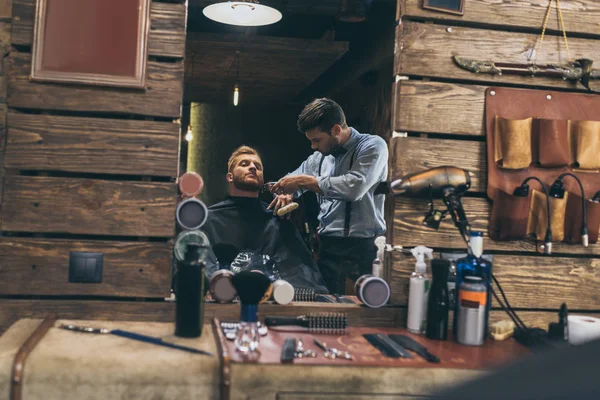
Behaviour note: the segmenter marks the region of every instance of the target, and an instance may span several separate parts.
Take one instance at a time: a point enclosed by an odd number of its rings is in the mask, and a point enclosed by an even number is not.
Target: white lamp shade
[[[213,4],[208,6],[203,9],[203,14],[208,18],[221,23],[240,26],[260,26],[272,24],[278,22],[282,17],[282,13],[273,8],[249,1],[230,1]]]

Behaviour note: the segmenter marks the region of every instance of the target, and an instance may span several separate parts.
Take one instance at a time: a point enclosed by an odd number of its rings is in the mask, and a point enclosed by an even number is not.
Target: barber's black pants
[[[374,243],[374,238],[349,238],[320,236],[318,265],[326,285],[331,293],[340,294],[345,294],[346,280],[348,276],[354,283],[361,275],[372,274],[372,263],[376,257],[377,249]]]

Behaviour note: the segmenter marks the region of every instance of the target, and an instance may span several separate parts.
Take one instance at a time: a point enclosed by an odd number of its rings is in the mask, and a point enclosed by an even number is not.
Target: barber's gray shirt
[[[374,191],[379,183],[387,179],[388,169],[388,149],[385,140],[378,136],[360,133],[351,127],[351,134],[349,140],[344,144],[341,152],[333,155],[324,156],[318,151],[314,153],[303,162],[299,168],[288,175],[296,175],[305,174],[317,177],[318,185],[322,193],[316,195],[320,203],[320,210],[318,218],[320,222],[319,235],[343,237],[344,231],[346,202],[352,202],[349,237],[371,238],[383,234],[386,229],[384,214],[384,195],[374,195]]]

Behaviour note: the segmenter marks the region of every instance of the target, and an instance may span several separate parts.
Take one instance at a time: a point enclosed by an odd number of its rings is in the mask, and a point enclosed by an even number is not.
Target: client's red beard
[[[246,191],[255,192],[259,192],[263,185],[265,181],[258,176],[256,181],[246,181],[246,176],[240,177],[233,176],[232,182],[235,188],[239,190]]]

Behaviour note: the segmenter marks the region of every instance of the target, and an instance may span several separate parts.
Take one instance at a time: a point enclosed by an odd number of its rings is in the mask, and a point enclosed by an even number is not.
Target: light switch
[[[69,282],[76,283],[102,283],[103,261],[103,253],[74,252],[70,252],[69,269]]]

